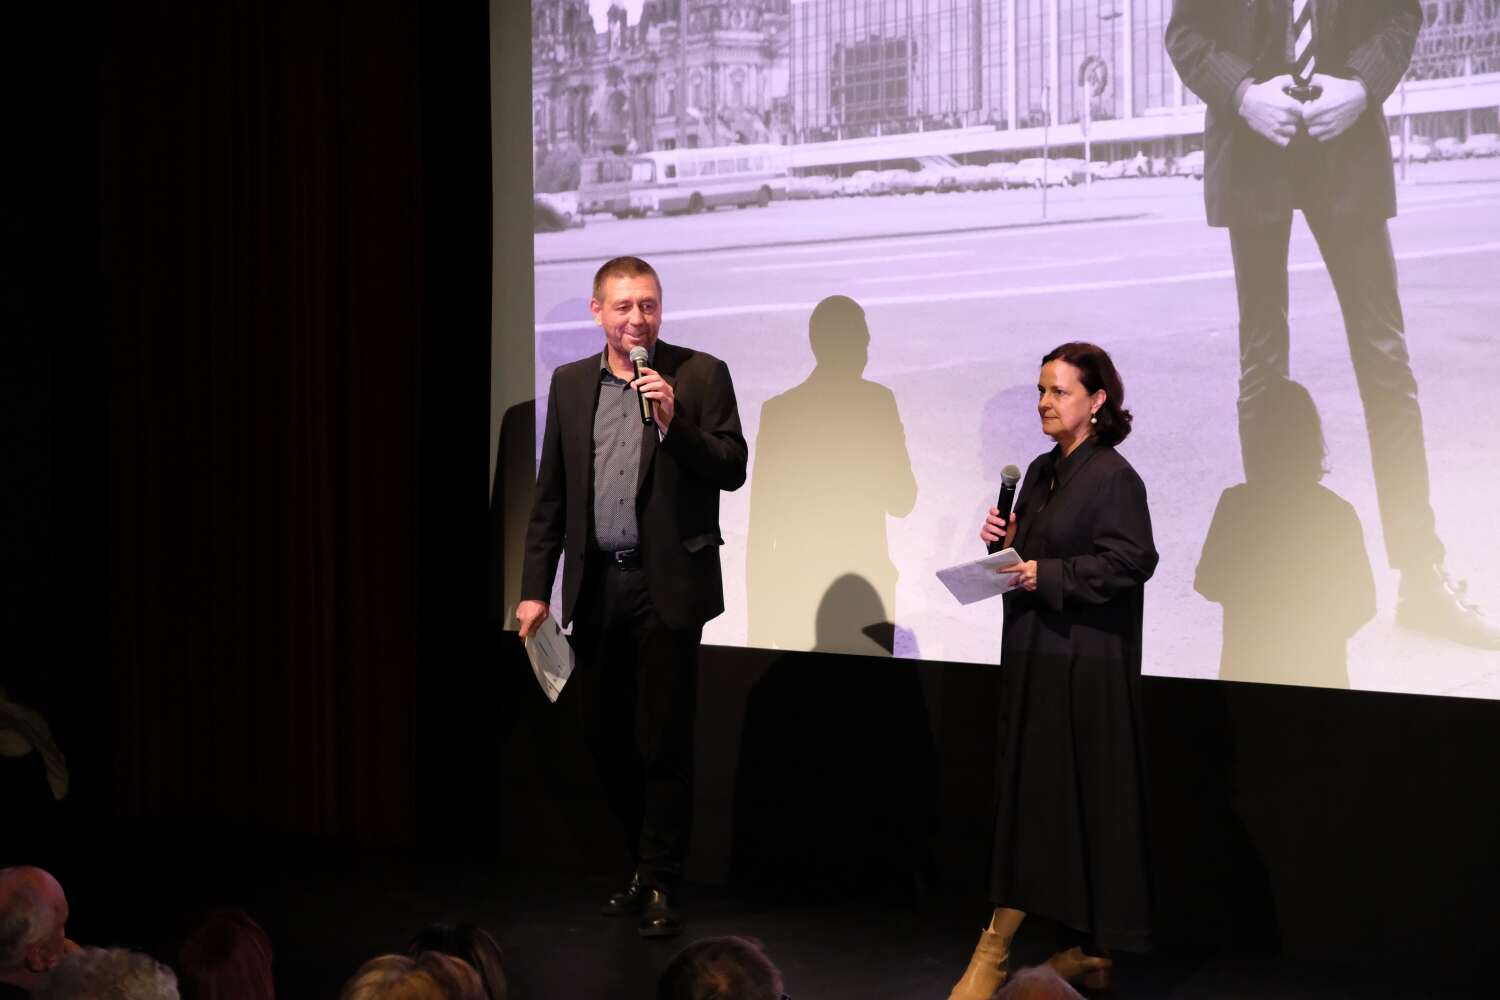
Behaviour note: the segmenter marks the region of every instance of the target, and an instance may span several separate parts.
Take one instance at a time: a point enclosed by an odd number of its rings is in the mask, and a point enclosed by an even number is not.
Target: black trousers
[[[644,570],[615,568],[600,557],[588,563],[572,632],[577,666],[563,696],[572,700],[580,717],[610,809],[622,825],[637,874],[645,885],[671,890],[682,874],[690,838],[693,807],[696,690],[701,627],[674,630],[661,621],[650,599]]]
[[[1355,375],[1363,405],[1389,564],[1402,570],[1440,563],[1445,551],[1435,532],[1421,414],[1407,348],[1393,252],[1385,219],[1336,220],[1313,208],[1303,213],[1316,240],[1339,300]],[[1238,405],[1240,438],[1247,455],[1255,445],[1257,432],[1275,424],[1275,414],[1268,411],[1272,396],[1267,390],[1276,380],[1289,378],[1290,358],[1288,253],[1291,217],[1283,223],[1262,227],[1234,227],[1230,233],[1239,304],[1240,374]],[[1316,400],[1319,387],[1308,387]]]

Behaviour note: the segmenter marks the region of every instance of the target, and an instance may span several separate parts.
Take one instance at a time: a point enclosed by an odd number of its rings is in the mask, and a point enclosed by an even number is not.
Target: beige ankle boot
[[[1055,953],[1046,963],[1064,979],[1073,984],[1080,983],[1093,990],[1105,990],[1113,988],[1112,961],[1106,957],[1088,955],[1078,946]]]
[[[980,935],[979,941],[963,976],[950,992],[949,1000],[990,1000],[1005,982],[1009,972],[1009,939],[994,931],[987,928]]]

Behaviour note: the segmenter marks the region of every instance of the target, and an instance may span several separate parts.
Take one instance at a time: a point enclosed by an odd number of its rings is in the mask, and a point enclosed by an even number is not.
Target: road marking
[[[992,300],[1113,290],[1128,288],[1183,284],[1234,278],[1233,268],[1140,278],[1131,278],[1008,288],[984,288],[965,291],[865,298],[859,304],[867,310],[879,306],[913,305],[982,300]],[[663,318],[674,322],[730,316],[750,317],[776,313],[811,312],[817,302],[789,302],[785,303],[754,303],[667,311]],[[1397,262],[1500,252],[1500,242],[1482,243],[1394,254]],[[535,324],[537,333],[592,328],[595,324],[591,319]],[[1291,264],[1288,270],[1296,273],[1326,270],[1326,265],[1320,260]]]
[[[1048,222],[1038,221],[980,230],[967,230],[950,234],[917,233],[907,237],[883,235],[862,236],[858,234],[816,241],[747,249],[720,247],[653,250],[647,256],[664,259],[690,255],[694,260],[742,258],[781,257],[791,254],[818,254],[845,247],[876,249],[918,246],[927,244],[978,241],[1044,235],[1052,231],[1071,232],[1189,223],[1204,226],[1204,216],[1199,212],[1188,216],[1144,217],[1071,223],[1064,219]],[[1494,198],[1436,193],[1403,197],[1399,203],[1397,219],[1406,214],[1459,205],[1466,207],[1496,203]],[[572,268],[593,268],[592,257],[560,260],[536,260],[533,267],[538,271]]]
[[[728,268],[731,273],[761,272],[784,270],[796,270],[853,265],[858,265],[961,256],[965,251],[953,250],[852,258],[843,258],[828,260],[788,262],[774,264],[741,266]]]
[[[1073,222],[1062,220],[1014,224],[1009,226],[942,234],[923,232],[904,237],[886,234],[862,236],[858,234],[816,241],[750,248],[717,247],[643,251],[643,255],[656,259],[670,259],[686,255],[696,261],[711,257],[715,261],[733,258],[783,257],[790,254],[818,254],[836,250],[901,248],[938,243],[966,242],[1122,228],[1190,223],[1204,226],[1203,214],[1199,213],[1189,216],[1149,217]],[[594,268],[591,259],[537,260],[533,266],[537,271],[567,268]]]
[[[1063,267],[1110,263],[1122,260],[1121,256],[1107,256],[1091,258],[1060,259],[1003,267],[937,272],[928,272],[859,279],[859,283],[867,284],[892,283],[961,277],[980,276],[1033,271]]]

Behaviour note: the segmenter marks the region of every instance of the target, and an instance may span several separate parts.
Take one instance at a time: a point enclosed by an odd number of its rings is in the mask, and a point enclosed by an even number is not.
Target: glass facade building
[[[793,133],[802,142],[978,125],[1018,128],[1081,122],[1087,110],[1091,120],[1131,118],[1167,112],[1198,102],[1180,83],[1161,42],[1173,0],[793,0],[789,39]],[[1086,64],[1094,67],[1087,90],[1079,83]]]
[[[793,0],[789,43],[790,93],[795,132],[803,142],[1003,121],[1004,38],[1001,11],[1004,0]]]

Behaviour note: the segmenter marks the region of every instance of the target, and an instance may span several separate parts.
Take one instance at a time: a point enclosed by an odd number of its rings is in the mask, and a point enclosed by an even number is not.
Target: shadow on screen
[[[863,309],[850,297],[830,296],[818,304],[810,318],[809,335],[816,366],[802,383],[766,401],[761,412],[752,472],[747,549],[748,636],[751,646],[789,650],[818,648],[844,653],[916,655],[894,625],[897,572],[889,553],[886,517],[906,517],[916,504],[917,488],[894,395],[889,388],[864,378],[871,336]],[[813,617],[835,580],[852,575],[865,580],[877,603],[865,620],[824,633]]]
[[[910,893],[931,867],[930,843],[936,824],[939,775],[929,716],[917,666],[908,660],[790,653],[778,658],[752,690],[746,703],[735,785],[730,867],[732,880],[740,891],[752,894],[790,892],[834,899],[852,893]],[[837,652],[869,642],[868,629],[884,602],[870,582],[852,574],[835,579],[817,608],[815,652]]]
[[[1246,480],[1221,493],[1198,565],[1194,585],[1198,593],[1223,607],[1223,632],[1220,679],[1348,688],[1347,641],[1375,615],[1374,583],[1361,523],[1352,505],[1322,485],[1326,454],[1319,413],[1306,388],[1283,378],[1267,388],[1263,415],[1242,439]]]
[[[1050,449],[1051,445],[1040,431],[1037,415],[1038,394],[1034,385],[1018,385],[1004,388],[986,401],[982,407],[979,432],[980,466],[985,482],[999,487],[1003,468],[1009,464],[1016,464],[1023,472],[1035,456]],[[982,519],[982,515],[974,520],[975,536]],[[994,504],[991,498],[985,505],[986,510]]]

